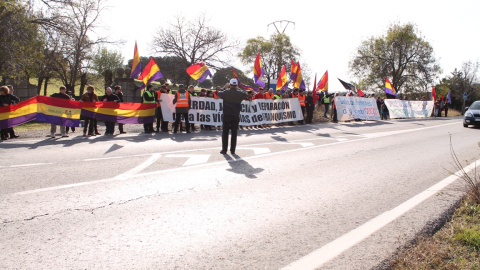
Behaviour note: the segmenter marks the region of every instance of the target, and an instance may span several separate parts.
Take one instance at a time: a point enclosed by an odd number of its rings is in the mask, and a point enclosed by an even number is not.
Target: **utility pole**
[[[279,21],[275,21],[267,25],[267,32],[269,27],[269,26],[273,25],[274,26],[276,30],[278,35],[283,35],[285,32],[288,26],[292,23],[295,28],[295,22],[287,20],[277,20]],[[280,53],[280,60],[278,64],[276,74],[277,72],[277,76],[279,75],[281,68],[281,63],[283,63],[283,49]],[[283,25],[283,24],[285,24],[284,28]]]

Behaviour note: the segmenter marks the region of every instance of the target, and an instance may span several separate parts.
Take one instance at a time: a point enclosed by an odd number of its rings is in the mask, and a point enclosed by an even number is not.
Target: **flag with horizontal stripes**
[[[160,70],[153,57],[152,57],[149,62],[140,75],[138,79],[143,81],[143,82],[142,86],[138,89],[140,90],[146,87],[150,82],[163,78],[163,75]]]
[[[258,85],[265,87],[265,83],[260,80],[264,73],[263,66],[261,61],[260,52],[257,55],[254,65],[254,82]]]
[[[201,83],[209,76],[212,77],[212,75],[210,71],[203,61],[199,63],[196,63],[191,66],[187,68],[186,72],[195,80]]]
[[[36,120],[49,123],[56,125],[72,127],[78,127],[80,123],[81,106],[82,106],[81,102],[67,99],[56,98],[54,97],[37,96],[37,111]]]
[[[134,78],[138,76],[141,72],[141,63],[139,54],[137,46],[137,42],[135,40],[134,56],[132,61],[131,78]]]
[[[151,123],[155,121],[155,113],[156,103],[127,103],[105,102],[82,102],[82,108],[81,115],[93,118],[100,120],[120,123],[129,124],[138,124]]]
[[[33,97],[25,101],[20,102],[15,105],[4,106],[0,107],[0,129],[5,129],[17,126],[26,123],[30,121],[35,120],[37,113],[37,98]]]

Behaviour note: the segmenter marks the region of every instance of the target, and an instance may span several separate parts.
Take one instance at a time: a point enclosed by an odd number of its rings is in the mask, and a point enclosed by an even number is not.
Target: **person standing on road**
[[[323,99],[324,109],[324,116],[326,119],[327,115],[327,114],[329,110],[330,104],[330,100],[331,96],[329,95],[327,91],[325,91]]]
[[[176,108],[176,112],[174,125],[174,129],[173,133],[177,133],[179,124],[181,120],[181,116],[183,116],[185,121],[186,131],[188,133],[190,133],[190,128],[188,116],[188,112],[191,106],[191,101],[189,93],[185,90],[185,88],[183,84],[179,84],[179,89],[175,95],[173,102],[174,105],[175,103]]]
[[[20,99],[16,96],[14,94],[14,89],[12,85],[7,85],[9,92],[7,96],[9,97],[11,101],[11,105],[14,105],[20,102]],[[7,131],[10,136],[9,138],[12,139],[18,138],[19,136],[15,134],[13,127],[9,128],[8,127]]]
[[[76,101],[75,100],[75,98],[73,96],[71,91],[68,91],[65,93],[69,96],[70,100]],[[75,131],[75,127],[71,127],[67,126],[66,129],[66,135],[67,133],[68,135],[70,128],[73,134]]]
[[[66,93],[66,88],[65,86],[61,86],[59,89],[59,92],[57,93],[52,94],[51,97],[56,98],[65,99],[70,100],[70,98]],[[57,125],[51,123],[51,138],[55,138],[56,129]],[[69,137],[66,133],[66,127],[61,125],[60,126],[61,136],[64,137]]]
[[[303,120],[305,117],[306,107],[305,100],[306,96],[304,94],[304,90],[302,89],[298,91],[300,92],[299,93],[297,97],[299,101],[301,107],[302,117],[303,119],[298,121],[298,124],[304,124],[304,120]]]
[[[153,89],[153,85],[149,84],[147,87],[147,88],[143,95],[143,100],[142,98],[143,103],[156,103],[156,95]],[[154,132],[153,127],[153,122],[149,123],[145,123],[143,124],[145,133],[152,133]]]
[[[104,102],[118,102],[121,100],[118,98],[119,97],[115,95],[110,87],[107,87],[106,92],[106,94],[100,99]],[[104,121],[106,128],[105,136],[106,135],[113,135],[115,127],[115,122],[109,121]]]
[[[237,79],[230,79],[230,90],[226,91],[223,91],[218,94],[219,98],[223,100],[223,120],[222,143],[222,147],[221,154],[226,154],[228,146],[228,140],[229,132],[231,129],[231,138],[230,151],[233,156],[236,148],[237,138],[237,133],[239,125],[240,119],[241,103],[247,96],[245,92],[237,90],[238,83]]]
[[[88,136],[95,136],[94,130],[96,126],[96,122],[94,118],[88,117],[85,116],[85,123],[83,131],[83,136],[87,136],[87,128],[88,130]],[[83,94],[80,100],[82,102],[96,102],[98,101],[98,97],[94,92],[94,87],[90,85],[88,86],[87,87],[87,93]]]
[[[120,100],[116,102],[121,103],[123,103],[124,102],[123,97],[123,93],[120,85],[116,85],[114,88],[115,92],[115,94],[118,98]],[[120,135],[121,134],[125,134],[124,127],[125,124],[122,123],[118,123],[118,127]]]
[[[7,86],[3,86],[1,87],[0,88],[0,107],[12,105],[12,102],[9,96],[8,97],[9,90]],[[1,140],[8,140],[8,128],[6,129],[1,129],[0,132],[1,136]]]
[[[313,115],[315,106],[313,98],[313,94],[312,92],[308,92],[308,93],[305,100],[306,114],[307,112],[306,122],[307,124],[311,124],[313,119]]]

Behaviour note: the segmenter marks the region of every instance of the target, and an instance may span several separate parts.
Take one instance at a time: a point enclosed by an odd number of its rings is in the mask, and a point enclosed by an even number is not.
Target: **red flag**
[[[432,88],[432,100],[435,101],[436,99],[436,93],[433,85]]]
[[[328,69],[324,74],[316,87],[318,91],[328,91]]]
[[[276,87],[276,90],[280,90],[287,84],[287,80],[286,69],[284,65],[279,76]]]
[[[357,89],[357,92],[361,98],[362,97],[366,94],[362,93],[364,92],[359,89]]]
[[[315,74],[315,78],[313,86],[313,102],[314,106],[315,106],[317,99],[317,88],[316,90],[317,86],[316,82],[317,80],[317,74]]]

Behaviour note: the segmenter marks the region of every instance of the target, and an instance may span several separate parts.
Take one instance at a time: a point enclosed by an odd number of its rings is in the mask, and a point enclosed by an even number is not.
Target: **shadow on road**
[[[256,174],[260,173],[265,170],[262,168],[255,168],[246,161],[239,156],[235,154],[231,156],[225,155],[225,157],[228,161],[228,165],[229,164],[231,168],[226,170],[232,172],[236,174],[241,174],[250,179],[254,179],[257,178]]]

